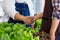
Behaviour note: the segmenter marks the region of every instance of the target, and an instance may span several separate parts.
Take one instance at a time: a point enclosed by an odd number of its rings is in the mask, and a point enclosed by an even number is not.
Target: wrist
[[[38,15],[36,15],[35,18],[35,20],[39,19]]]
[[[53,35],[55,35],[55,32],[50,32],[50,36]]]
[[[22,16],[22,21],[24,21],[25,17],[26,16]]]

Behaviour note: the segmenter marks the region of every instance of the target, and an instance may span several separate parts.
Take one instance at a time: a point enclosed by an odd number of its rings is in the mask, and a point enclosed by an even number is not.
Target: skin
[[[60,21],[58,20],[60,19],[54,18],[53,17],[52,22],[50,32],[50,40],[55,40],[55,33],[56,31]],[[32,20],[34,21],[38,19],[43,17],[43,16],[42,12],[41,14],[36,15],[34,19]],[[52,31],[52,29],[53,29],[53,30]]]
[[[53,20],[52,18],[52,23],[50,31],[50,40],[55,40],[55,33],[59,24],[59,19],[55,18]]]
[[[33,17],[28,16],[24,16],[17,13],[16,13],[14,17],[16,20],[21,20],[25,22],[25,24],[32,24],[33,23],[32,20]]]
[[[16,21],[17,20],[21,20],[25,22],[25,24],[33,24],[34,21],[38,19],[43,17],[43,14],[41,13],[35,16],[24,16],[20,14],[16,13],[14,17]]]
[[[34,22],[36,20],[43,17],[43,13],[42,13],[35,15],[33,19]]]

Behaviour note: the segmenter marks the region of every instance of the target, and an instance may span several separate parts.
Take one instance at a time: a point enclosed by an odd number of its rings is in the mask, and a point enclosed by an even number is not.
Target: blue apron
[[[22,15],[26,16],[30,16],[30,13],[28,5],[25,3],[17,3],[16,1],[15,5],[16,7],[16,11],[17,11]],[[8,22],[9,23],[14,22],[12,23],[17,23],[24,24],[24,22],[23,21],[13,20],[11,17]],[[31,27],[31,25],[26,24],[27,27]]]

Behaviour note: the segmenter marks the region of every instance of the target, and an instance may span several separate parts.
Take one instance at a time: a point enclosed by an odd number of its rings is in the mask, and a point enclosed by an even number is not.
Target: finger
[[[33,22],[32,19],[28,18],[30,19],[27,19],[28,21]]]

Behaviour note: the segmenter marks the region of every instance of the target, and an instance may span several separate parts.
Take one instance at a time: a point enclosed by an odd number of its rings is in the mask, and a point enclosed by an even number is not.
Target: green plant
[[[29,27],[27,28],[25,24],[21,24],[17,23],[18,24],[10,23],[9,23],[4,22],[0,23],[0,40],[39,40],[39,36],[37,37],[38,36],[34,37],[33,34],[38,32],[39,31],[35,29],[34,31],[31,27]]]

